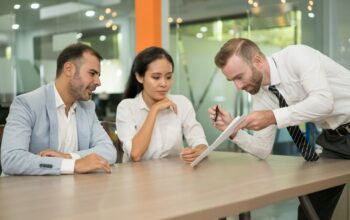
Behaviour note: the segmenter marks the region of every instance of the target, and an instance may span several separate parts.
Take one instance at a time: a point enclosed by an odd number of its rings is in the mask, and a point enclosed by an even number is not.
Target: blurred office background
[[[348,14],[350,7],[350,0],[201,0],[162,0],[162,46],[169,50],[175,61],[174,83],[172,93],[183,94],[191,100],[197,113],[197,117],[204,128],[210,144],[219,134],[212,126],[208,117],[207,108],[214,104],[221,104],[235,116],[247,113],[251,107],[251,98],[248,94],[237,91],[232,84],[228,82],[214,65],[213,58],[223,43],[233,37],[245,37],[257,42],[265,54],[269,55],[291,44],[306,44],[321,51],[346,67],[350,69],[350,18]],[[105,59],[102,63],[102,86],[98,88],[93,98],[97,106],[96,110],[100,120],[114,122],[116,107],[121,98],[135,52],[135,38],[136,34],[135,27],[135,0],[9,0],[0,2],[0,124],[4,124],[11,102],[15,96],[32,90],[55,79],[56,58],[59,52],[69,44],[76,42],[87,43],[100,52]],[[278,133],[274,150],[276,154],[296,154],[296,150],[289,135],[286,130],[282,129]],[[309,139],[313,141],[318,129],[311,124],[302,125]],[[231,151],[240,151],[231,142],[226,142],[218,150]]]

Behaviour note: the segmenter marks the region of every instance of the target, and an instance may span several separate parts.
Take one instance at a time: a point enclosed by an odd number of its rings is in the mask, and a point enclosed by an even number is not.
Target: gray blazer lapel
[[[78,150],[82,150],[87,149],[89,148],[90,132],[89,133],[90,127],[89,119],[90,120],[91,120],[88,115],[86,111],[83,107],[79,101],[77,104],[76,111],[76,115],[75,113],[76,119],[77,128],[78,142]]]
[[[49,148],[55,150],[59,149],[58,148],[58,123],[56,107],[55,95],[53,81],[46,86],[46,97],[45,95],[46,101],[46,110],[48,115],[49,121],[49,125],[50,129],[49,134]]]

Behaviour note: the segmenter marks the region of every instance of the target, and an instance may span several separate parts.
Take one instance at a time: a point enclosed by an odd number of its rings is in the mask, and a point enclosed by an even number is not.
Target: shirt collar
[[[149,109],[144,100],[142,94],[142,92],[141,92],[137,94],[135,98],[137,102],[137,105],[139,109],[144,109],[149,111]]]
[[[280,79],[278,69],[277,63],[275,63],[275,59],[272,57],[267,57],[268,62],[270,71],[270,85],[278,85],[280,83]]]
[[[55,83],[53,83],[54,87],[55,98],[56,108],[61,108],[63,106],[65,109],[65,105],[60,95],[57,90],[56,85],[55,87]],[[71,107],[71,109],[75,110],[75,109],[77,105],[77,104],[75,101]]]

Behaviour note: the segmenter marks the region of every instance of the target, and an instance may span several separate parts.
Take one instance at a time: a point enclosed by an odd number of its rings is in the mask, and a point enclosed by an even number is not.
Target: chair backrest
[[[103,121],[100,122],[103,127],[109,136],[113,143],[117,151],[117,163],[122,163],[123,154],[124,154],[122,146],[122,143],[118,137],[117,133],[116,132],[116,127],[115,122]]]
[[[3,133],[5,125],[4,124],[0,124],[0,152],[1,150],[1,146]],[[0,159],[0,175],[2,173],[1,160],[1,156]]]
[[[0,144],[1,144],[3,133],[5,125],[4,124],[0,124]]]

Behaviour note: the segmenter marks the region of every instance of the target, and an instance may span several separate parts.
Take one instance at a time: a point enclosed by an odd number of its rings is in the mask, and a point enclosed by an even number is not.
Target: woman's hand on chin
[[[157,112],[167,109],[171,109],[176,115],[177,113],[177,105],[168,98],[167,97],[155,103],[151,108],[151,109],[155,109]]]

